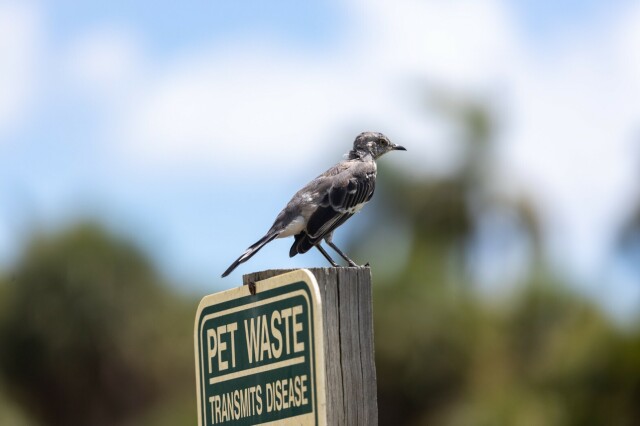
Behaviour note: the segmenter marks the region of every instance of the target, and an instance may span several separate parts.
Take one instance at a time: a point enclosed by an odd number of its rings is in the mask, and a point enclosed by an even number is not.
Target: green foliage
[[[34,239],[15,272],[15,280],[10,284],[0,327],[0,339],[3,349],[0,355],[0,369],[7,386],[17,398],[45,424],[59,425],[80,424],[120,424],[138,415],[177,391],[192,391],[191,344],[191,305],[163,287],[150,264],[135,248],[91,225],[81,225],[61,235]]]
[[[417,183],[396,177],[386,191],[388,207],[381,209],[375,222],[394,227],[394,220],[401,218],[411,237],[408,257],[393,276],[374,276],[374,312],[379,401],[381,424],[496,425],[569,425],[602,424],[631,425],[640,422],[640,345],[640,330],[620,331],[594,304],[570,290],[568,285],[549,274],[534,250],[531,261],[531,271],[520,289],[495,300],[488,300],[477,290],[471,273],[458,273],[467,269],[467,258],[461,254],[472,239],[476,225],[467,194],[474,192],[455,176],[450,181]],[[382,264],[387,256],[386,246],[380,245],[377,252],[367,248],[374,265]],[[375,241],[377,232],[387,232],[374,224],[364,232]],[[520,223],[536,223],[527,219]]]

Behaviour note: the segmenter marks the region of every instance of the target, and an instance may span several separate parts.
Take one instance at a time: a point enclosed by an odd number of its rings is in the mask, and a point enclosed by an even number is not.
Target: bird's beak
[[[394,145],[392,149],[394,150],[407,151],[405,147],[398,145]]]

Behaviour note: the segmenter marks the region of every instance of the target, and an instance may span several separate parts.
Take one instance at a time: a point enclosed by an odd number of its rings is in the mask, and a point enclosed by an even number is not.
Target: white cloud
[[[34,90],[37,83],[37,59],[42,47],[42,41],[40,29],[41,24],[38,10],[31,4],[27,2],[2,2],[0,6],[0,135],[17,125],[25,118],[25,114],[33,100]]]
[[[350,57],[351,51],[337,52],[335,57],[302,58],[276,47],[267,47],[259,52],[249,46],[240,45],[223,52],[213,52],[180,59],[179,63],[157,78],[140,93],[139,99],[126,113],[119,140],[123,141],[122,148],[135,161],[150,167],[170,168],[195,166],[217,168],[244,176],[247,167],[262,163],[266,158],[276,165],[286,166],[289,171],[302,170],[317,162],[317,152],[347,152],[354,136],[361,130],[385,130],[385,126],[408,124],[409,129],[416,130],[419,114],[401,100],[393,97],[380,72],[359,57]],[[355,128],[353,122],[364,127]]]
[[[123,96],[132,90],[134,85],[142,76],[143,69],[141,49],[136,37],[120,28],[114,27],[103,27],[92,31],[81,36],[67,49],[65,60],[65,74],[68,86],[80,91],[85,95],[105,101],[128,100],[128,96]]]
[[[194,58],[182,58],[181,63],[159,77],[127,114],[124,130],[125,149],[132,153],[136,161],[162,167],[182,167],[191,165],[233,168],[243,160],[253,164],[267,158],[283,162],[291,161],[298,157],[309,157],[314,145],[327,138],[328,131],[327,114],[335,119],[342,107],[329,105],[332,89],[323,85],[323,79],[312,69],[274,50],[264,55],[241,53],[222,58],[211,55]],[[327,111],[319,116],[315,114],[319,111]]]
[[[454,4],[410,1],[392,5],[384,3],[352,4],[359,12],[359,19],[351,25],[350,37],[333,51],[314,56],[292,51],[264,40],[228,45],[222,52],[218,46],[179,57],[137,93],[138,100],[124,113],[125,119],[117,137],[127,158],[146,167],[165,169],[197,167],[218,168],[244,175],[240,168],[259,163],[266,158],[292,169],[303,169],[314,161],[317,150],[347,150],[353,137],[361,130],[382,130],[411,148],[413,164],[425,167],[420,157],[426,157],[429,168],[439,168],[451,151],[436,142],[442,133],[441,125],[416,106],[424,95],[414,91],[423,82],[431,79],[458,88],[470,89],[497,80],[510,50],[507,20],[494,1],[480,6],[471,1]]]
[[[400,2],[375,1],[366,3],[354,2],[363,18],[354,31],[363,39],[358,49],[366,57],[377,59],[376,66],[382,67],[389,77],[419,77],[434,80],[438,83],[461,89],[474,90],[495,82],[504,72],[517,53],[517,38],[503,4],[498,1],[477,2],[473,0],[451,1],[431,1],[408,0]]]
[[[640,6],[636,5],[629,12],[620,17],[620,22],[614,27],[612,43],[614,48],[609,59],[614,61],[614,67],[624,73],[624,81],[631,84],[627,89],[632,88],[636,94],[640,93],[640,55],[636,52],[640,52]],[[640,102],[635,102],[636,111],[640,110],[639,106]]]

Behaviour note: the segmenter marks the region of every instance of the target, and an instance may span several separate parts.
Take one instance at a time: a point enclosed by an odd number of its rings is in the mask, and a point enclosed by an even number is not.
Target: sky
[[[640,6],[630,1],[405,0],[398,2],[368,1],[203,1],[163,2],[114,0],[107,2],[4,0],[0,4],[0,269],[11,265],[33,231],[54,229],[90,216],[141,245],[170,279],[200,293],[237,285],[243,272],[278,267],[296,267],[325,264],[319,253],[288,259],[288,241],[273,242],[224,282],[217,279],[226,266],[264,233],[292,194],[303,184],[339,160],[361,130],[378,130],[409,149],[410,156],[392,155],[381,160],[419,175],[445,173],[454,166],[455,148],[445,144],[448,129],[423,108],[425,87],[489,99],[503,114],[492,179],[499,192],[529,195],[541,209],[543,230],[554,264],[615,313],[633,312],[640,307],[640,286],[609,259],[617,228],[631,207],[629,194],[638,193],[640,85]],[[342,242],[357,225],[347,224],[335,239]]]

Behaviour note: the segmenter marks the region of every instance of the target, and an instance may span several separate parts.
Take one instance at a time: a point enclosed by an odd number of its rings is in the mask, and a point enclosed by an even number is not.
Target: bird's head
[[[389,151],[399,150],[406,151],[406,149],[402,146],[394,144],[383,134],[378,132],[363,132],[357,136],[354,142],[353,148],[349,155],[350,158],[363,157],[369,154],[373,156],[374,159],[377,159]]]

